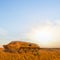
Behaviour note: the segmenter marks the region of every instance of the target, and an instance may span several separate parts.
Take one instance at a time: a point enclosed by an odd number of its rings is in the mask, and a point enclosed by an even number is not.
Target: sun
[[[38,40],[39,43],[44,44],[48,44],[51,40],[52,36],[51,32],[47,31],[37,31],[34,36],[36,37],[33,37],[37,40]]]
[[[32,41],[33,42],[34,42],[41,45],[42,46],[46,46],[50,44],[51,41],[52,43],[52,35],[53,35],[51,30],[49,29],[40,29],[42,30],[38,29],[33,30],[30,34],[29,37]]]

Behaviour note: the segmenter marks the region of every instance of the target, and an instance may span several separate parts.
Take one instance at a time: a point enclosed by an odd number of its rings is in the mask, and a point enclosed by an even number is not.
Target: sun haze
[[[31,32],[30,33],[28,33],[28,37],[27,38],[40,45],[41,47],[47,47],[48,48],[54,47],[55,48],[55,47],[60,47],[58,46],[59,43],[58,43],[58,41],[60,42],[59,38],[60,39],[60,36],[57,35],[60,35],[59,29],[60,30],[60,26],[59,25],[57,25],[57,22],[55,26],[54,23],[50,22],[50,24],[48,23],[39,26],[39,27],[36,27],[35,28],[31,30]],[[58,26],[59,26],[59,27]],[[58,44],[57,44],[58,43]],[[57,45],[56,45],[57,44]]]

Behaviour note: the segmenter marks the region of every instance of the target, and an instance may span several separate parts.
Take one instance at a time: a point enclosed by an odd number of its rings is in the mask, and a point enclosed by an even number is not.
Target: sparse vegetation
[[[57,48],[57,49],[53,49],[53,48],[52,49],[49,49],[47,48],[47,49],[43,49],[43,48],[37,49],[37,48],[36,49],[35,48],[34,49],[31,47],[31,49],[29,47],[28,48],[23,48],[23,49],[21,48],[21,50],[19,49],[19,52],[18,51],[16,52],[16,49],[15,52],[10,52],[9,49],[7,49],[8,51],[5,51],[6,48],[5,49],[2,49],[0,50],[0,60],[60,60],[60,49]],[[29,44],[25,45],[25,47]],[[32,46],[33,44],[28,46]],[[10,45],[7,45],[7,46],[10,46]],[[12,49],[14,50],[15,48]],[[13,46],[12,44],[11,46]],[[16,45],[14,45],[15,47]],[[10,50],[11,50],[11,47]],[[16,44],[16,43],[15,43]],[[19,45],[19,44],[18,45]],[[21,46],[20,46],[21,47]],[[16,47],[17,48],[17,47]],[[20,52],[20,53],[19,53]]]

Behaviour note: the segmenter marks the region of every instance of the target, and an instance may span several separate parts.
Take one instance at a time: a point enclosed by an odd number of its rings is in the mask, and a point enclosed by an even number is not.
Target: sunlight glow
[[[41,46],[47,46],[48,47],[52,41],[53,37],[52,29],[50,27],[46,27],[43,29],[35,29],[29,34],[29,38],[33,41],[31,42],[34,42],[40,45]]]

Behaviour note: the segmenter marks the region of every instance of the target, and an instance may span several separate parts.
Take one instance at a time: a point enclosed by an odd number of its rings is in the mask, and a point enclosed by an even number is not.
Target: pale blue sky
[[[12,41],[9,39],[20,39],[18,38],[22,39],[25,38],[27,32],[29,32],[32,27],[33,29],[33,27],[38,25],[42,22],[41,21],[49,20],[53,21],[56,20],[60,20],[60,0],[0,0],[0,44],[3,44],[9,41]]]

